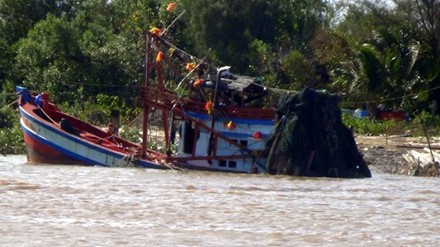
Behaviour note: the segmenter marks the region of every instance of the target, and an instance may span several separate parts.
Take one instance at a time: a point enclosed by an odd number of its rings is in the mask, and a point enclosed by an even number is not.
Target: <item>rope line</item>
[[[355,104],[372,103],[380,103],[392,101],[401,99],[410,98],[418,95],[422,93],[426,93],[434,91],[438,89],[440,89],[440,86],[438,86],[431,89],[426,90],[411,94],[406,95],[399,97],[383,98],[385,99],[379,100],[366,101],[352,102],[341,102],[344,104]]]
[[[18,102],[18,99],[15,100],[7,105],[6,105],[1,108],[0,109],[1,110],[5,109],[13,105]]]

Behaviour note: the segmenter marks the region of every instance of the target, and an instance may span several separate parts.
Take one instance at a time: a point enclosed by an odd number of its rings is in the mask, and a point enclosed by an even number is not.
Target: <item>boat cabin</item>
[[[265,160],[259,156],[264,148],[264,138],[272,134],[274,123],[274,110],[262,107],[267,90],[253,78],[245,76],[235,76],[228,71],[220,74],[217,86],[215,76],[209,76],[199,87],[190,87],[189,97],[192,101],[182,107],[191,119],[182,118],[179,123],[178,131],[179,135],[178,157],[188,157],[187,165],[198,167],[204,167],[208,170],[217,170],[243,172],[250,172],[250,169],[258,170],[259,166],[264,166]],[[212,111],[206,108],[208,103],[212,99]]]

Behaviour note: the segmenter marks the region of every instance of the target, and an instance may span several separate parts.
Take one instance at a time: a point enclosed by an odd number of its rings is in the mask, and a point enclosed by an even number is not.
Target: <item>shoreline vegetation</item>
[[[379,121],[368,118],[357,118],[343,113],[343,118],[344,124],[352,128],[358,148],[367,164],[373,173],[381,173],[401,175],[438,177],[440,175],[438,161],[440,157],[440,139],[439,130],[440,122],[438,117],[427,114],[423,115],[424,121],[418,121],[414,120],[409,123],[389,121]],[[0,110],[0,154],[4,155],[13,154],[25,154],[26,152],[21,130],[19,124],[19,115],[17,111],[9,107]],[[123,126],[120,135],[135,142],[139,140],[137,135],[139,128],[132,125],[132,127]],[[428,136],[424,134],[422,126],[420,126],[422,122],[428,125],[425,128],[429,129]],[[133,123],[136,119],[129,121]],[[161,146],[154,143],[152,145]],[[102,123],[100,126],[105,127]],[[72,115],[72,109],[70,109]]]

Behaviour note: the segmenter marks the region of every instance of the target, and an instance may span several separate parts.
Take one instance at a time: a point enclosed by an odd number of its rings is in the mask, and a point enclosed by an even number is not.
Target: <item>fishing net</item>
[[[267,155],[266,169],[272,174],[279,174],[299,176],[316,176],[350,178],[365,177],[371,177],[371,173],[358,149],[351,130],[342,123],[341,112],[338,106],[338,97],[321,91],[317,91],[306,88],[296,94],[282,94],[277,106],[277,117],[279,121],[275,129],[274,135],[267,141],[265,151]]]

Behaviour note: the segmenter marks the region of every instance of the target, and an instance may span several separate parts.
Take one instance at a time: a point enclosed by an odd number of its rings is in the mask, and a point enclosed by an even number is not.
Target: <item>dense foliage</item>
[[[349,108],[367,107],[374,108],[381,102],[391,109],[403,109],[412,116],[428,109],[438,114],[437,109],[429,109],[433,101],[440,98],[440,0],[362,0],[358,1],[340,0],[252,0],[248,1],[198,0],[178,0],[174,11],[167,11],[167,6],[172,0],[7,0],[0,0],[0,82],[3,96],[12,93],[15,85],[22,85],[38,91],[47,91],[57,103],[68,106],[75,106],[83,111],[84,105],[98,104],[100,100],[112,100],[112,106],[124,111],[134,107],[143,78],[143,53],[144,31],[156,27],[166,30],[166,34],[176,44],[198,57],[204,58],[217,66],[231,65],[233,72],[259,77],[265,86],[296,90],[306,87],[321,88],[342,95],[342,107]],[[2,107],[14,99],[2,97]],[[136,113],[128,112],[126,118]]]
[[[23,135],[21,130],[18,124],[19,121],[18,116],[12,109],[8,108],[0,109],[0,155],[11,154],[23,154],[25,151],[25,147],[23,139]]]
[[[12,91],[13,86],[18,84],[53,94],[58,102],[68,101],[72,104],[95,97],[99,93],[117,96],[131,106],[142,79],[143,32],[153,26],[164,29],[168,27],[167,34],[172,36],[174,42],[199,57],[205,57],[215,65],[232,65],[235,72],[261,77],[266,85],[297,90],[306,86],[325,89],[345,95],[344,101],[357,103],[352,107],[357,107],[366,102],[382,102],[393,108],[404,108],[409,111],[427,107],[433,99],[439,98],[440,64],[440,2],[436,0],[351,1],[297,0],[253,1],[191,0],[179,0],[173,13],[165,10],[171,1],[143,0],[126,1],[86,0],[30,0],[22,1],[0,0],[0,82],[4,92]],[[169,26],[182,13],[175,23]]]

